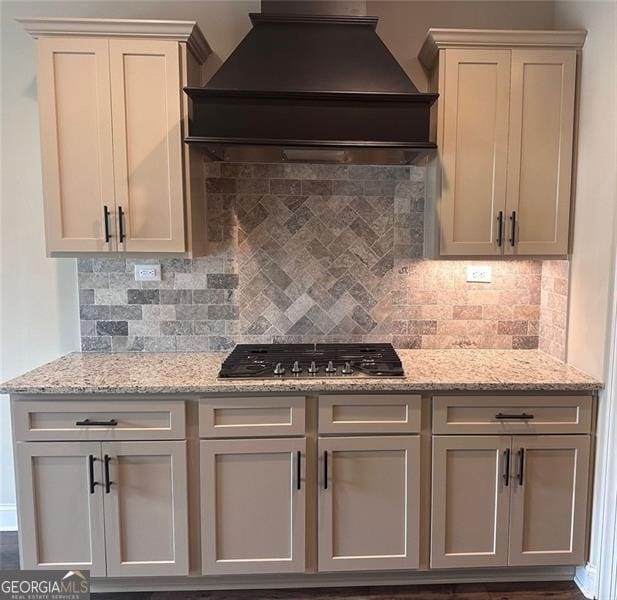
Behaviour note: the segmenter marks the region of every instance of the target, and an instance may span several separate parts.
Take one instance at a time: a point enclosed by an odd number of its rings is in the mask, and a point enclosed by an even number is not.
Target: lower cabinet
[[[432,522],[431,527],[431,568],[541,565],[578,565],[584,562],[590,441],[587,435],[569,435],[532,436],[433,436]]]
[[[200,441],[202,524],[202,566],[204,574],[244,574],[305,572],[305,534],[306,438],[285,438],[281,439],[221,440]]]
[[[186,443],[182,441],[149,442],[20,442],[16,444],[16,460],[22,563],[23,569],[89,569],[94,576],[188,575],[188,540]]]
[[[392,569],[411,569],[419,567],[420,475],[420,436],[393,436],[389,437],[340,437],[319,439],[319,464],[322,472],[319,478],[318,547],[318,566],[320,571],[342,571]]]

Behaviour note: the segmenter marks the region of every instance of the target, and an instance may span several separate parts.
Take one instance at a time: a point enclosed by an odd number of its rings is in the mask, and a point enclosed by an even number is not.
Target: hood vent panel
[[[418,91],[375,32],[377,18],[310,15],[252,15],[253,28],[223,65],[205,86],[184,88],[192,100],[193,110],[186,142],[204,144],[208,153],[214,160],[229,160],[239,152],[228,152],[231,147],[250,146],[252,160],[289,161],[289,148],[310,148],[312,156],[319,157],[318,149],[324,148],[323,162],[332,162],[333,150],[341,150],[337,162],[363,162],[392,163],[411,162],[436,147],[429,140],[430,107],[438,96]]]

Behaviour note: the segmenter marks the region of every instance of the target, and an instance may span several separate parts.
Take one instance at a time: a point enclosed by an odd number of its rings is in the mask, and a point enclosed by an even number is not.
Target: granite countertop
[[[245,393],[266,392],[308,392],[451,391],[590,391],[602,388],[601,382],[536,350],[398,350],[407,376],[403,378],[366,379],[256,380],[217,380],[217,373],[226,353],[72,353],[0,385],[0,393],[55,394],[81,394],[85,393],[130,394]]]

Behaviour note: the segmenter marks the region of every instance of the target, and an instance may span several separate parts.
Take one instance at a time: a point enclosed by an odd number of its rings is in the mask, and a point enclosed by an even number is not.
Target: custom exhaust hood
[[[192,113],[186,142],[201,144],[212,160],[285,162],[289,161],[386,164],[410,164],[436,147],[429,139],[430,108],[438,94],[420,93],[376,33],[377,17],[282,14],[249,14],[254,27],[204,87],[188,87],[184,89],[192,101]]]

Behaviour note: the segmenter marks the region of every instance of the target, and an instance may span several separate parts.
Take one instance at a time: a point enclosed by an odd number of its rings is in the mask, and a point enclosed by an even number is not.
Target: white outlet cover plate
[[[145,265],[135,265],[135,281],[161,281],[161,264],[147,264]]]
[[[467,276],[466,278],[467,282],[471,282],[490,283],[492,279],[492,270],[491,266],[481,265],[467,265]]]

